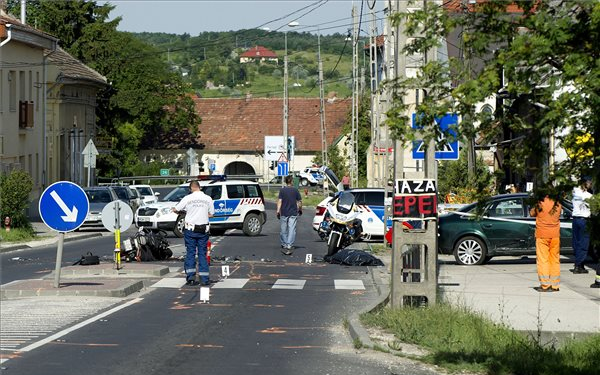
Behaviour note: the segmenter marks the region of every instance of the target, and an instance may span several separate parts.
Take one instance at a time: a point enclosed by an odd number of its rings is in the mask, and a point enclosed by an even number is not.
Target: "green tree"
[[[405,48],[405,53],[425,53],[454,31],[460,32],[465,52],[469,59],[451,59],[447,64],[431,60],[419,69],[416,79],[399,79],[394,82],[395,93],[393,109],[388,112],[389,123],[395,138],[408,143],[416,137],[410,126],[407,114],[408,104],[403,101],[404,94],[411,90],[427,90],[427,95],[415,110],[421,118],[425,139],[435,139],[440,135],[434,119],[448,112],[460,113],[463,121],[457,126],[458,137],[463,141],[473,137],[476,131],[484,136],[484,142],[502,141],[507,133],[519,135],[518,140],[504,145],[505,162],[518,173],[533,175],[537,191],[550,179],[557,184],[556,194],[570,190],[574,183],[572,178],[588,173],[593,175],[597,187],[600,174],[600,51],[597,47],[600,36],[600,3],[581,0],[559,1],[541,0],[533,2],[521,1],[490,0],[469,5],[461,15],[430,3],[426,9],[404,14],[399,13],[392,16],[393,22],[404,24],[408,35],[425,35]],[[552,168],[548,166],[550,147],[544,140],[555,134],[566,145],[571,147],[570,153],[577,156]],[[503,100],[493,117],[474,114],[474,104],[501,92]],[[474,59],[481,61],[484,68],[474,72],[468,62]],[[510,14],[510,8],[517,5],[522,11]],[[588,140],[582,141],[581,135],[589,135]]]
[[[11,217],[12,227],[27,229],[31,230],[31,225],[25,212],[30,203],[29,196],[33,186],[33,182],[31,176],[26,172],[19,170],[14,170],[8,174],[0,174],[0,216],[2,219],[2,224],[5,217]]]

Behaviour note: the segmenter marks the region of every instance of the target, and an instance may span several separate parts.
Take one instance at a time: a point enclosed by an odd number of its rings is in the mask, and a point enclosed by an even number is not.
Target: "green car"
[[[492,196],[483,209],[483,214],[477,218],[477,203],[471,204],[451,213],[440,215],[439,220],[439,238],[438,249],[441,254],[453,254],[458,264],[465,265],[481,265],[488,261],[495,256],[512,256],[535,255],[535,218],[529,215],[530,207],[528,203],[529,196],[523,193]],[[564,200],[561,216],[561,254],[573,253],[572,246],[572,224],[571,220],[572,206],[570,202]]]

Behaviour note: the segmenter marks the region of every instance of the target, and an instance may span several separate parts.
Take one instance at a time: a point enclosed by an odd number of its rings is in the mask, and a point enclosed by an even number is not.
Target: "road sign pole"
[[[121,268],[120,245],[120,227],[121,229],[120,220],[120,202],[116,201],[114,208],[115,214],[115,247],[114,251],[116,268],[118,270],[122,269]]]
[[[59,232],[59,236],[57,249],[57,253],[55,269],[55,276],[54,285],[55,289],[60,287],[60,282],[61,266],[62,260],[63,248],[65,233],[63,232]]]

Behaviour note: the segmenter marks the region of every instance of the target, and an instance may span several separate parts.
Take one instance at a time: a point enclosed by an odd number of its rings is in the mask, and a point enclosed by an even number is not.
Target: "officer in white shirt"
[[[591,179],[588,177],[584,177],[581,182],[580,186],[573,189],[573,197],[572,201],[573,205],[572,220],[572,243],[575,256],[575,267],[571,271],[576,274],[589,273],[585,266],[585,262],[588,252],[590,238],[590,234],[588,226],[588,222],[591,214],[589,204],[586,200],[593,196],[589,191],[591,188]]]
[[[206,258],[207,244],[209,237],[209,218],[213,216],[214,212],[214,207],[212,198],[202,192],[198,181],[190,181],[190,187],[191,193],[183,198],[172,210],[177,213],[185,212],[184,237],[186,249],[186,255],[184,263],[184,267],[186,275],[187,285],[198,285],[198,281],[196,281],[196,268],[195,255],[198,254],[200,283],[202,285],[209,285],[209,266]]]

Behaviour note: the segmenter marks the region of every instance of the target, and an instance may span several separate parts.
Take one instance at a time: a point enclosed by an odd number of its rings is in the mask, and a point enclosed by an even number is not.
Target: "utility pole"
[[[379,121],[379,84],[378,76],[379,72],[377,39],[376,18],[374,10],[371,10],[370,37],[370,43],[369,48],[370,52],[371,94],[371,148],[370,152],[372,156],[371,159],[371,166],[368,179],[372,179],[368,186],[381,187],[380,163],[377,159],[380,152],[381,144]]]
[[[282,155],[286,162],[288,161],[287,149],[288,129],[288,67],[287,44],[287,31],[284,33],[285,37],[285,44],[284,67],[284,81],[283,104],[283,150]],[[282,187],[285,186],[285,180],[282,175],[281,183]]]
[[[352,9],[353,23],[353,33],[352,37],[353,53],[352,63],[353,69],[352,75],[353,79],[352,92],[353,93],[352,100],[352,126],[350,144],[351,148],[350,157],[350,178],[352,187],[358,187],[358,114],[359,102],[358,77],[358,63],[357,50],[358,28],[358,16],[354,5]]]
[[[391,300],[392,307],[399,307],[409,305],[420,305],[435,304],[437,296],[437,219],[420,219],[421,228],[417,230],[404,230],[402,221],[394,219],[393,226],[392,279]],[[396,26],[394,53],[395,58],[394,69],[394,75],[396,79],[402,80],[407,77],[407,59],[404,50],[408,38],[422,37],[422,34],[412,35],[406,35],[405,24],[402,22]],[[431,139],[426,145],[425,158],[424,162],[425,168],[422,178],[432,180],[437,184],[437,176],[435,154],[435,140]],[[395,180],[407,180],[404,163],[404,146],[400,140],[396,140],[394,146]],[[414,93],[407,94],[403,99],[404,103],[409,105],[409,115],[416,110],[416,103],[419,90]],[[437,48],[433,47],[423,53],[421,68],[429,61],[434,61],[437,57]],[[394,11],[404,13],[408,11],[407,2],[402,0],[395,0]],[[426,14],[428,2],[440,7],[440,0],[423,0],[421,6]],[[423,96],[426,97],[429,87],[422,87]],[[410,7],[418,7],[418,3],[413,3]]]
[[[323,69],[321,56],[320,43],[320,30],[318,33],[318,62],[319,76],[320,98],[320,117],[321,137],[321,141],[322,161],[323,165],[328,166],[328,161],[326,132],[325,113],[324,93],[323,78]]]

